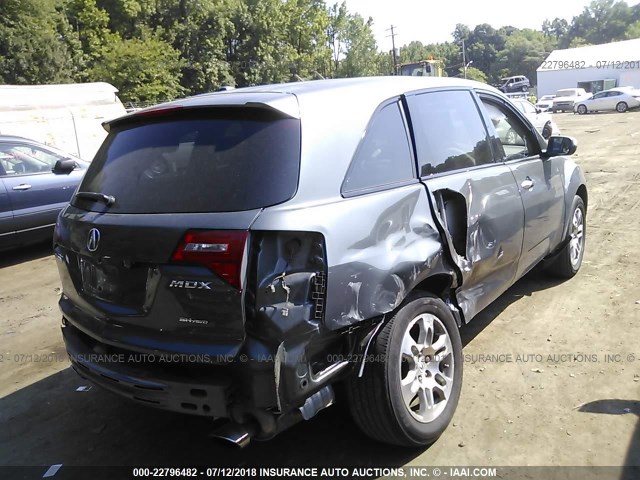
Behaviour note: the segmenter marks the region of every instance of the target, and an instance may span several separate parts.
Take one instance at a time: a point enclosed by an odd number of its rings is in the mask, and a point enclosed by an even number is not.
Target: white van
[[[118,89],[107,83],[97,83],[23,86],[0,85],[0,134],[23,136],[57,148],[89,161],[92,159],[106,136],[102,123],[126,114],[126,110],[117,95]]]

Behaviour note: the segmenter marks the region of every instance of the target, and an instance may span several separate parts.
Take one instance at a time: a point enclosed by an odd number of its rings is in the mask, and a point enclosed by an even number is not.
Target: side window
[[[63,158],[33,146],[12,144],[0,144],[0,165],[4,171],[4,174],[8,176],[29,174],[46,172],[50,172],[57,160]]]
[[[374,115],[360,144],[355,154],[341,190],[347,193],[394,185],[412,180],[414,176],[413,163],[408,138],[399,103],[395,102],[384,107]]]
[[[494,162],[486,131],[476,104],[470,92],[466,91],[443,91],[426,93],[407,97],[415,136],[420,175],[424,176],[481,165]]]
[[[491,121],[494,132],[494,148],[499,158],[510,160],[532,156],[539,153],[539,146],[535,138],[526,125],[522,123],[518,117],[510,110],[506,106],[483,99],[482,102]]]

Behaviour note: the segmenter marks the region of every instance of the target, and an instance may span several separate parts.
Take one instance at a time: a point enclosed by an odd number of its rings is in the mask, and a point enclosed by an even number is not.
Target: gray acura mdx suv
[[[580,268],[584,251],[587,193],[583,171],[569,158],[577,146],[570,137],[551,137],[548,144],[520,112],[499,91],[482,83],[446,78],[379,77],[262,86],[198,96],[147,109],[105,124],[109,133],[72,200],[57,221],[54,245],[63,288],[60,304],[65,342],[74,370],[96,384],[140,403],[170,410],[229,420],[216,433],[243,446],[252,437],[266,440],[301,419],[308,419],[335,401],[335,385],[343,382],[354,420],[371,438],[410,447],[431,443],[444,431],[454,412],[461,391],[463,362],[459,329],[543,259],[552,273],[571,278]],[[514,143],[503,143],[495,132],[505,124],[517,134]]]

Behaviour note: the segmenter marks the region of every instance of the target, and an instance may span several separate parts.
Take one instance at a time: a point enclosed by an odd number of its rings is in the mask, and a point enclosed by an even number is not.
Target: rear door
[[[523,234],[523,206],[511,168],[501,163],[495,163],[488,133],[481,117],[477,98],[472,91],[461,89],[410,94],[406,97],[415,141],[419,175],[430,193],[433,205],[450,246],[451,255],[459,269],[462,284],[456,293],[458,302],[468,321],[510,286],[514,280],[521,251]]]
[[[81,168],[67,174],[58,174],[51,172],[57,160],[64,160],[64,157],[39,147],[17,142],[0,144],[0,152],[4,173],[3,179],[13,211],[13,226],[17,232],[34,230],[53,226],[60,211],[68,203],[84,172]]]
[[[501,98],[484,93],[481,97],[484,112],[489,119],[490,134],[497,139],[494,143],[497,159],[512,171],[516,181],[524,207],[524,236],[521,255],[517,270],[517,278],[523,275],[556,247],[560,243],[564,218],[564,197],[563,160],[559,158],[540,159],[542,145],[538,136],[524,118],[517,114],[517,110]],[[496,132],[502,123],[507,124],[509,129],[516,132],[516,141],[512,143],[502,142]]]
[[[60,307],[78,327],[101,337],[102,341],[152,351],[230,355],[238,350],[244,337],[244,277],[251,240],[249,229],[263,208],[290,200],[297,190],[300,156],[300,120],[265,108],[220,107],[131,116],[125,123],[115,125],[91,165],[71,206],[62,214],[56,233],[56,251],[65,294]],[[103,194],[113,198],[113,202],[101,200]]]
[[[610,92],[605,92],[606,96],[603,100],[603,109],[610,110],[615,110],[617,105],[622,98],[622,93],[617,91],[608,91]]]

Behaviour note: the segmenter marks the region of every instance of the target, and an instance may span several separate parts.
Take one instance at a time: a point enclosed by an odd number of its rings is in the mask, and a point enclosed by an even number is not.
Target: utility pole
[[[387,31],[391,31],[391,35],[387,35],[392,38],[392,54],[393,58],[394,76],[397,72],[397,60],[395,44],[395,38],[396,34],[394,29],[396,28],[392,25],[391,25],[390,29],[385,30]]]
[[[463,57],[464,75],[465,80],[468,77],[466,76],[467,68],[466,58],[465,41],[463,37],[462,42],[462,51]]]

